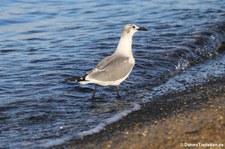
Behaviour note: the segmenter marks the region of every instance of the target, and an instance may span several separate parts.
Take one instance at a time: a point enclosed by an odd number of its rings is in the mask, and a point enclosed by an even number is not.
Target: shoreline
[[[175,95],[169,95],[155,99],[153,101],[143,104],[140,110],[132,112],[120,120],[107,126],[106,128],[98,133],[83,137],[83,138],[71,140],[60,145],[54,146],[51,148],[82,148],[86,149],[93,148],[147,148],[172,148],[191,147],[187,145],[211,145],[223,145],[225,148],[225,142],[223,138],[225,137],[225,114],[225,79],[218,79],[202,85],[200,85]]]

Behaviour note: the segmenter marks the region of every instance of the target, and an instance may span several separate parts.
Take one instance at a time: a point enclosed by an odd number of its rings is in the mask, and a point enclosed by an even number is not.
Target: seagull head
[[[124,26],[122,34],[124,36],[130,36],[128,35],[133,36],[135,32],[140,31],[147,31],[147,29],[143,27],[139,27],[133,24],[128,24]]]

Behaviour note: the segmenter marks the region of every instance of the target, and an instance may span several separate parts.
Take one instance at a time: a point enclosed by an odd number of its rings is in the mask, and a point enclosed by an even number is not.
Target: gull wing
[[[88,80],[108,81],[115,81],[123,78],[127,76],[131,71],[134,65],[134,64],[129,62],[129,58],[127,57],[119,57],[114,55],[110,55],[112,56],[109,56],[104,59],[99,63],[97,65],[93,70],[88,73],[85,79]]]

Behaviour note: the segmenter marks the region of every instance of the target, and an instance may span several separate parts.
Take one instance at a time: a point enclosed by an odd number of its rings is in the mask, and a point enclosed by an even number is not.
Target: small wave
[[[178,60],[174,66],[174,68],[170,70],[170,75],[169,73],[168,77],[173,76],[178,73],[186,69],[191,66],[209,59],[210,58],[215,55],[219,55],[223,50],[223,46],[225,41],[225,23],[221,23],[223,24],[215,25],[206,31],[201,32],[197,32],[197,31],[190,34],[191,36],[191,40],[182,42],[173,52],[172,51],[170,57],[174,57]]]
[[[30,63],[39,63],[51,61],[56,61],[60,59],[58,58],[51,58],[53,59],[48,58],[45,58],[41,59],[35,59],[30,61]]]
[[[125,110],[111,117],[106,119],[101,123],[99,124],[95,127],[89,130],[81,132],[75,135],[77,136],[73,137],[75,136],[69,136],[62,138],[53,140],[43,144],[39,147],[42,147],[47,148],[62,144],[63,143],[70,140],[74,138],[80,138],[97,133],[104,129],[107,126],[121,119],[126,116],[132,112],[139,110],[141,106],[138,104],[134,103],[132,108],[130,109]],[[63,127],[62,127],[59,129],[63,129]]]
[[[119,120],[130,113],[134,111],[136,111],[140,109],[140,105],[138,104],[134,104],[132,109],[126,110],[125,110],[122,112],[112,117],[105,120],[105,122],[101,123],[94,128],[90,130],[82,132],[77,134],[78,137],[82,137],[93,134],[93,133],[97,133],[98,132],[108,125],[113,123]]]
[[[15,52],[17,50],[13,49],[2,49],[1,51],[0,49],[0,53],[4,53]]]
[[[188,49],[192,51],[195,55],[194,59],[192,56],[188,55],[190,59],[191,57],[192,59],[193,60],[189,62],[194,63],[201,61],[210,57],[218,53],[219,47],[221,47],[221,46],[225,40],[225,23],[221,23],[221,24],[213,26],[206,31],[200,32],[195,32],[190,34],[193,36],[194,40],[193,42],[189,43],[186,44]]]
[[[209,82],[216,79],[224,79],[225,77],[225,66],[224,68],[225,62],[225,56],[224,54],[217,56],[216,58],[207,60],[205,63],[201,63],[192,67],[186,71],[180,74],[173,77],[170,77],[167,82],[158,86],[153,88],[151,92],[147,93],[144,97],[149,97],[150,100],[157,98],[155,97],[165,96],[169,94],[175,94],[186,90],[199,85]]]
[[[47,39],[43,38],[37,38],[33,37],[29,38],[23,39],[29,41],[35,41],[33,40],[38,41],[45,41]]]
[[[181,59],[177,62],[179,63],[175,66],[175,71],[178,71],[183,70],[190,66],[190,62],[186,59]]]

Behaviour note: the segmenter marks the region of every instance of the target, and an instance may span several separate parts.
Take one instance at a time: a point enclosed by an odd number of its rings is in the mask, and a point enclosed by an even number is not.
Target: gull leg
[[[95,97],[96,92],[97,88],[97,85],[95,85],[94,91],[92,95],[92,99],[96,98]]]
[[[116,86],[117,96],[119,99],[121,97],[119,93],[119,86]]]

